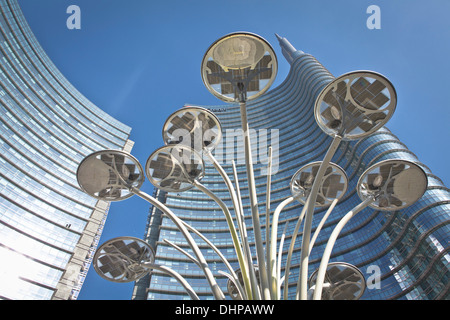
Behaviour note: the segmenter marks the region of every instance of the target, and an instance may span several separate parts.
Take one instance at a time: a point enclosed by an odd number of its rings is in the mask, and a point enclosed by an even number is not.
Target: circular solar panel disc
[[[166,145],[181,145],[195,150],[200,153],[205,148],[211,151],[220,143],[222,136],[222,131],[220,122],[216,115],[209,110],[199,107],[190,107],[185,107],[173,113],[166,121],[163,127],[163,139]]]
[[[136,281],[146,275],[150,270],[142,265],[145,263],[154,263],[155,255],[153,249],[144,241],[140,239],[132,237],[119,237],[107,241],[98,248],[93,259],[94,268],[101,277],[112,282],[122,282],[120,283]]]
[[[277,70],[277,59],[274,50],[266,40],[256,34],[245,32],[237,32],[226,35],[212,44],[207,51],[203,59],[201,70],[203,82],[209,91],[218,98],[226,102],[232,102],[241,101],[242,97],[241,93],[245,92],[245,100],[249,100],[257,98],[267,91],[272,84],[276,76]]]
[[[107,201],[119,201],[130,197],[134,194],[130,191],[130,187],[140,188],[144,181],[145,177],[143,169],[139,162],[131,155],[125,152],[117,150],[102,150],[91,154],[81,161],[77,170],[77,180],[82,190],[95,198]]]
[[[380,74],[370,71],[357,71],[345,74],[335,79],[324,88],[317,98],[314,109],[316,121],[323,131],[332,136],[338,135],[347,140],[359,139],[369,135],[382,127],[392,116],[396,108],[397,98],[396,92],[393,86],[389,80]]]
[[[384,160],[372,166],[365,171],[359,179],[357,188],[359,197],[363,200],[371,197],[375,199],[369,206],[379,210],[384,210],[393,211],[401,209],[411,205],[419,199],[423,195],[426,190],[428,181],[426,174],[419,166],[410,161],[393,159],[394,160]]]
[[[348,184],[348,179],[344,169],[331,162],[325,172],[322,183],[319,189],[315,205],[317,207],[329,206],[334,199],[340,199],[346,192]],[[292,196],[302,203],[305,204],[311,190],[316,175],[322,162],[313,162],[302,167],[292,177],[290,185]]]
[[[366,286],[366,281],[361,271],[356,267],[350,264],[342,262],[336,262],[332,263],[329,263],[326,271],[321,300],[358,300],[364,293]],[[311,275],[309,282],[309,286],[312,287],[315,285],[317,279],[318,269]]]
[[[202,179],[204,175],[204,163],[200,154],[192,149],[179,145],[172,145],[159,148],[148,158],[145,168],[146,173],[148,178],[153,185],[158,188],[168,192],[182,192],[190,189],[194,186],[193,181]]]

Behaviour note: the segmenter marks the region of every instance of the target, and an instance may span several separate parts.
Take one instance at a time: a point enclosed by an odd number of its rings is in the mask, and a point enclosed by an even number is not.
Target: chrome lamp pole
[[[299,277],[296,283],[296,299],[360,299],[366,287],[364,276],[356,267],[344,262],[329,262],[334,245],[341,231],[350,219],[367,207],[391,211],[401,209],[412,204],[422,196],[427,186],[426,174],[419,166],[409,161],[395,159],[382,161],[368,168],[359,179],[357,189],[362,202],[342,217],[329,238],[318,269],[308,277],[309,256],[322,227],[336,205],[348,190],[348,179],[344,170],[331,161],[341,141],[365,138],[382,127],[391,118],[396,106],[396,93],[391,83],[382,75],[369,71],[357,71],[342,75],[326,85],[317,98],[314,109],[315,119],[320,128],[333,138],[323,160],[305,165],[296,172],[290,182],[291,196],[282,201],[270,216],[271,158],[268,162],[266,194],[266,248],[262,238],[253,165],[249,125],[247,115],[247,101],[260,97],[273,83],[277,70],[276,54],[266,40],[252,33],[239,32],[224,36],[209,47],[202,61],[202,79],[208,90],[222,101],[239,104],[244,141],[246,170],[256,257],[255,265],[250,245],[236,167],[233,161],[234,186],[228,175],[212,153],[222,139],[222,126],[215,114],[201,107],[185,107],[170,115],[164,125],[162,133],[165,145],[149,155],[144,169],[135,157],[118,149],[93,152],[80,162],[77,172],[77,180],[82,190],[95,198],[107,201],[119,201],[137,195],[162,211],[183,235],[193,255],[176,244],[164,239],[167,244],[180,252],[199,267],[207,280],[214,298],[220,300],[226,299],[198,245],[190,233],[195,234],[220,257],[227,270],[219,270],[220,274],[228,279],[227,290],[231,299],[252,300],[288,299],[289,279],[292,259],[301,225],[303,224]],[[146,176],[155,187],[168,192],[181,192],[196,188],[210,197],[223,210],[239,266],[235,271],[216,245],[203,234],[182,220],[163,203],[140,190]],[[170,268],[154,263],[154,251],[145,241],[130,237],[120,237],[109,240],[100,246],[94,256],[94,269],[105,279],[117,282],[135,281],[155,269],[167,274],[181,284],[191,299],[198,300],[198,295],[183,276]],[[282,250],[287,228],[286,224],[277,250],[278,220],[284,208],[296,200],[303,205],[293,232],[282,277]],[[201,183],[205,175],[204,157],[210,161],[225,182],[231,198],[232,208],[228,207],[223,200]],[[311,238],[314,210],[319,207],[328,208]]]

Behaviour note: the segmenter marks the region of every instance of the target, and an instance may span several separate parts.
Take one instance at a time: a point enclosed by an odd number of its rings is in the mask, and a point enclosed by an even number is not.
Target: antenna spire
[[[305,52],[298,50],[294,47],[292,45],[285,37],[282,37],[276,33],[275,34],[279,42],[283,54],[286,59],[290,64],[299,56]]]

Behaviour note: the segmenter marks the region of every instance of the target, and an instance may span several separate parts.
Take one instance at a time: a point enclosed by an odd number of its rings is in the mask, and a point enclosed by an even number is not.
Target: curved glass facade
[[[95,151],[105,149],[130,149],[133,143],[128,140],[131,129],[110,116],[89,101],[69,83],[50,60],[36,40],[15,0],[0,0],[0,7],[0,222],[0,299],[76,299],[99,239],[109,206],[107,202],[97,201],[80,190],[76,178],[76,172],[79,162],[87,155]]]
[[[424,196],[415,204],[400,211],[383,212],[367,208],[351,219],[340,234],[331,257],[331,262],[346,262],[357,266],[366,277],[368,286],[361,299],[449,299],[449,241],[450,193],[439,178],[433,175],[427,167],[387,128],[383,127],[369,137],[358,141],[342,142],[332,160],[345,170],[349,179],[348,191],[335,208],[325,224],[311,253],[309,274],[317,269],[328,238],[340,218],[361,201],[355,190],[359,177],[369,166],[386,159],[405,159],[413,161],[424,169],[428,177],[428,188]],[[272,144],[274,157],[278,159],[277,167],[272,176],[270,209],[272,213],[278,205],[290,195],[289,183],[293,174],[301,167],[311,162],[322,160],[331,141],[330,137],[324,134],[315,122],[313,109],[316,98],[321,91],[334,77],[311,55],[295,50],[286,39],[279,38],[284,56],[291,65],[290,73],[282,84],[260,98],[247,104],[247,110],[250,127],[256,131],[252,141],[254,151],[255,173],[262,233],[265,240],[266,184],[267,176],[260,174],[267,164],[266,150],[268,144]],[[203,233],[214,243],[237,269],[238,265],[225,218],[217,205],[200,191],[192,190],[177,194],[158,191],[154,193],[181,218]],[[157,262],[173,268],[185,277],[202,299],[212,299],[211,292],[201,270],[176,250],[164,243],[163,238],[178,244],[186,243],[169,219],[162,218],[158,210],[151,208],[146,239],[156,248]],[[136,283],[133,299],[189,299],[180,286],[169,277],[154,271],[152,276],[140,280]],[[215,154],[228,174],[233,177],[231,161],[227,161],[231,140],[228,135],[241,128],[239,105],[206,107],[215,112],[222,124],[225,141]],[[292,203],[281,213],[279,225],[279,238],[288,222],[282,262],[283,269],[293,231],[302,207],[301,203]],[[251,212],[242,146],[234,142],[236,162],[247,227],[251,226]],[[229,194],[221,178],[210,163],[202,183],[222,198],[229,208],[233,208]],[[221,287],[226,292],[226,279],[217,272],[226,269],[214,252],[198,241]],[[289,284],[289,298],[293,300],[299,273],[300,249],[299,236],[294,253]],[[316,210],[313,222],[313,234],[327,208]],[[249,227],[250,244],[254,253],[253,232]],[[263,143],[265,131],[268,135],[267,145]],[[181,246],[189,252],[187,245]]]

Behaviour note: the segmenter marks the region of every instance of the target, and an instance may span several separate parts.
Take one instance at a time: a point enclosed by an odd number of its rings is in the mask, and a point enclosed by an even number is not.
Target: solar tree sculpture
[[[323,161],[311,163],[299,169],[292,179],[290,185],[292,195],[279,204],[270,218],[268,209],[266,213],[266,249],[262,239],[253,168],[246,102],[262,95],[273,83],[277,70],[277,59],[271,46],[262,38],[254,34],[240,32],[227,35],[213,43],[206,52],[202,62],[202,76],[204,84],[213,95],[226,102],[239,103],[244,141],[245,158],[256,256],[251,253],[236,168],[233,161],[234,184],[211,152],[222,139],[221,121],[211,112],[201,107],[185,107],[173,113],[163,126],[164,145],[149,156],[144,169],[133,156],[122,151],[106,150],[93,153],[80,163],[77,173],[78,182],[84,191],[94,197],[108,201],[118,201],[137,195],[159,209],[174,222],[195,255],[190,254],[176,244],[166,240],[167,244],[180,251],[201,268],[215,298],[222,300],[226,297],[211,271],[205,258],[191,234],[199,236],[219,257],[227,268],[218,272],[228,278],[227,291],[232,299],[262,300],[287,299],[290,270],[297,235],[303,223],[300,268],[296,294],[296,299],[359,299],[365,291],[365,279],[356,267],[344,262],[328,263],[335,242],[346,223],[354,216],[368,206],[381,210],[397,210],[412,204],[426,191],[427,179],[422,169],[414,163],[403,160],[385,160],[367,169],[358,180],[357,190],[362,202],[342,217],[328,240],[319,268],[308,278],[309,254],[322,227],[336,204],[347,191],[348,181],[345,171],[331,160],[341,141],[358,139],[368,136],[383,126],[391,117],[396,107],[396,93],[391,83],[382,75],[368,71],[351,72],[335,79],[324,88],[317,98],[314,111],[316,122],[322,130],[333,138]],[[213,199],[221,208],[225,216],[239,265],[236,271],[216,246],[197,230],[183,221],[161,202],[140,190],[146,176],[154,186],[168,192],[179,192],[197,188]],[[99,247],[94,257],[94,268],[105,279],[118,282],[134,281],[155,269],[168,274],[180,282],[192,299],[198,299],[198,295],[181,275],[169,268],[155,263],[153,250],[145,241],[129,237],[119,237],[106,242]],[[281,277],[282,249],[285,231],[277,249],[278,219],[285,206],[297,200],[304,205],[293,232],[284,270],[284,277]],[[228,208],[224,202],[200,182],[205,174],[204,158],[208,158],[223,179],[229,191],[233,208]],[[314,211],[318,207],[329,207],[312,236],[311,229]],[[269,158],[266,202],[270,202],[270,170],[271,162]]]

